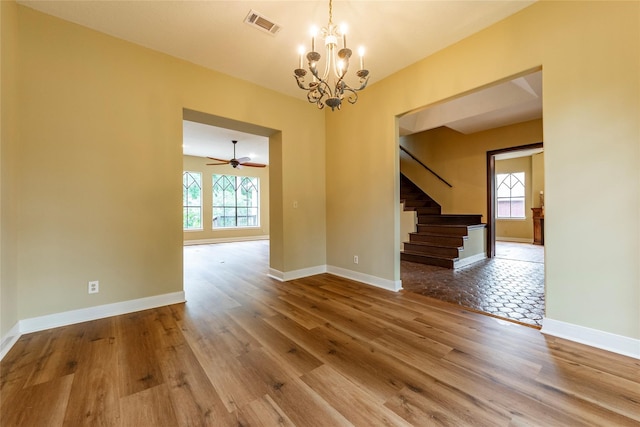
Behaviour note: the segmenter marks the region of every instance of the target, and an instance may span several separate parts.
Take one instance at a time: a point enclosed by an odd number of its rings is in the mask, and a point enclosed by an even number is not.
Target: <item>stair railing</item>
[[[422,166],[429,172],[433,175],[438,179],[452,189],[452,185],[449,183],[443,178],[431,169],[420,160],[407,150],[407,149],[400,145],[399,148],[403,151]]]

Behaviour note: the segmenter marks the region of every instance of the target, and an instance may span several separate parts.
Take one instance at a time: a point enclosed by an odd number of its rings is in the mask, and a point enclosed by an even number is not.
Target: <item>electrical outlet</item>
[[[95,293],[99,293],[99,281],[91,281],[89,282],[88,283],[88,293],[91,294]]]
[[[356,254],[353,259],[354,264],[358,264],[359,262],[359,258]]]

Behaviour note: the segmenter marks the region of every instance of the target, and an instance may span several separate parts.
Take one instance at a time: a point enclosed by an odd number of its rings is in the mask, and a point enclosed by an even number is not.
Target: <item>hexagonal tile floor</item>
[[[535,327],[540,328],[544,314],[544,247],[520,243],[496,242],[496,257],[488,259],[454,270],[403,261],[401,263],[401,280],[405,290],[456,304],[497,317]]]

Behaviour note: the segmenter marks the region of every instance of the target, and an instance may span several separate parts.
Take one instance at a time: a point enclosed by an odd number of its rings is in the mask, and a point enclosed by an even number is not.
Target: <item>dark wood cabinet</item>
[[[531,208],[533,213],[533,243],[539,245],[544,245],[544,208]]]

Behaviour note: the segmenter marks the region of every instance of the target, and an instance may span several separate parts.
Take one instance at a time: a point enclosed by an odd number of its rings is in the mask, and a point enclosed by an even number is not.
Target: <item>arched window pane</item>
[[[525,218],[525,176],[524,172],[515,172],[517,173],[500,174],[496,174],[496,218]]]
[[[202,229],[202,209],[201,196],[202,198],[201,174],[196,172],[183,171],[183,227],[185,230],[194,229]]]
[[[223,175],[213,175],[213,219],[212,228],[219,228],[256,227],[259,225],[259,199],[258,195],[259,181],[258,177],[247,177]]]

